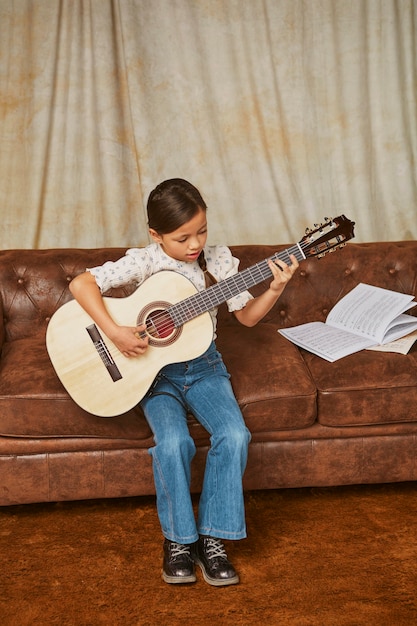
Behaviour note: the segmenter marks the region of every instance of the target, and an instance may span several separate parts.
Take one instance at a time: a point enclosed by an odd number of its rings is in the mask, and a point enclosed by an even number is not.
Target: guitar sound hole
[[[171,318],[167,312],[163,310],[155,310],[150,313],[147,318],[147,328],[148,332],[152,337],[160,339],[164,339],[168,337],[175,331],[175,327]]]
[[[167,302],[158,301],[149,304],[139,313],[137,320],[137,325],[145,324],[150,346],[159,347],[167,346],[175,342],[182,332],[182,327],[176,328],[167,308],[171,305]]]

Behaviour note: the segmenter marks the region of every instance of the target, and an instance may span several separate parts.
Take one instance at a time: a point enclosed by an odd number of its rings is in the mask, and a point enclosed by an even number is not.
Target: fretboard
[[[269,260],[280,260],[291,264],[290,256],[291,254],[295,256],[299,262],[306,258],[299,244],[295,245],[260,262],[222,281],[211,286],[205,290],[195,294],[169,307],[168,312],[176,328],[179,327],[188,321],[198,316],[219,306],[220,304],[246,290],[258,284],[272,276],[272,272],[268,264]]]

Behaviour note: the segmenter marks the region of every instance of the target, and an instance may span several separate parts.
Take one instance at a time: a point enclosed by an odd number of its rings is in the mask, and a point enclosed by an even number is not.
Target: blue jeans
[[[157,508],[163,534],[167,539],[183,544],[195,543],[201,533],[223,539],[240,539],[246,537],[246,531],[242,479],[246,464],[250,433],[246,427],[231,386],[228,372],[213,342],[205,354],[191,361],[167,365],[160,372],[141,405],[154,436],[155,446],[149,450],[153,460],[153,469],[157,499]],[[190,490],[191,462],[197,449],[187,427],[187,414],[189,410],[209,433],[211,445],[207,457],[203,484],[199,505],[198,518],[196,522]]]

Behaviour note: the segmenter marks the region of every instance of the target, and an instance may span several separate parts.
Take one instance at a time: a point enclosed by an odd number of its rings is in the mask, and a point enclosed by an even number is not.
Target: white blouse
[[[191,263],[176,260],[165,253],[160,245],[155,242],[143,248],[134,248],[128,249],[123,257],[116,261],[109,261],[100,266],[88,269],[93,275],[102,293],[112,288],[116,288],[128,284],[133,284],[137,287],[153,274],[165,270],[176,271],[189,279],[200,293],[206,288],[204,274],[197,261]],[[207,246],[204,250],[208,271],[215,277],[218,282],[238,273],[239,260],[232,256],[230,249],[226,246]],[[253,296],[247,291],[243,292],[226,301],[230,312],[242,309]],[[217,307],[210,312],[215,330],[216,327]]]

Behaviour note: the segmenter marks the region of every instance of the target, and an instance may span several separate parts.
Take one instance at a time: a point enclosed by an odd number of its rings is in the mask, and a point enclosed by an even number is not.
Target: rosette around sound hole
[[[149,338],[149,345],[159,347],[168,346],[178,339],[182,331],[182,327],[177,328],[169,312],[170,303],[162,301],[149,303],[139,314],[137,320],[137,325],[145,325],[147,334]]]

